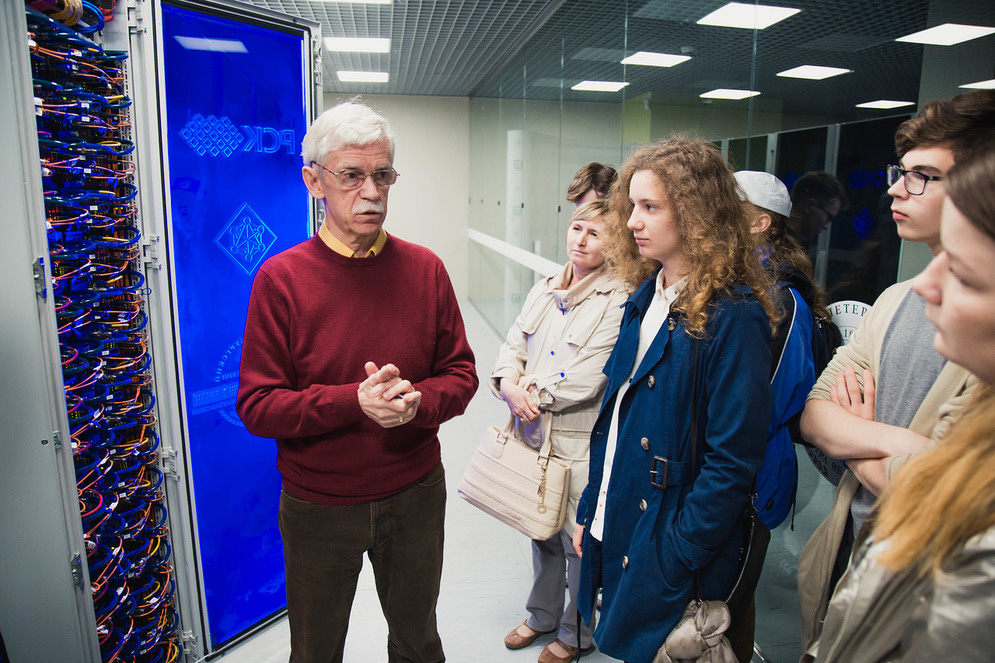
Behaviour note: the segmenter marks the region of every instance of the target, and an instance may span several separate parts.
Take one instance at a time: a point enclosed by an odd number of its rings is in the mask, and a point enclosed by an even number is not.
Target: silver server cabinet
[[[9,660],[120,661],[199,660],[248,635],[283,610],[282,555],[274,519],[279,487],[272,442],[248,436],[233,410],[245,306],[255,271],[266,257],[310,235],[316,211],[299,182],[299,143],[320,104],[319,27],[237,2],[119,0],[111,16],[82,15],[76,33],[13,1],[0,8],[0,88],[14,93],[0,96],[5,241],[0,242],[4,313],[0,357],[0,501],[0,635]]]

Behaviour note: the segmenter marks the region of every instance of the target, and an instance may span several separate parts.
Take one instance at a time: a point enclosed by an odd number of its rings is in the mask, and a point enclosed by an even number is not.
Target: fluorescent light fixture
[[[966,84],[958,86],[961,88],[972,89],[995,89],[995,79],[987,79],[989,80],[980,81]]]
[[[895,41],[947,46],[953,45],[995,33],[995,28],[991,27],[947,23],[899,38]]]
[[[346,52],[355,52],[388,53],[390,50],[390,38],[361,38],[339,37],[330,37],[324,39],[325,49],[329,51]]]
[[[592,81],[588,80],[576,84],[570,89],[583,91],[617,92],[630,83],[626,82],[606,81]]]
[[[830,77],[853,72],[849,69],[811,65],[803,65],[775,74],[780,77],[784,77],[815,80],[823,80]]]
[[[641,65],[663,67],[671,67],[691,59],[690,56],[659,53],[653,52],[639,51],[623,59],[621,63],[627,65]]]
[[[884,100],[876,100],[878,101],[867,102],[855,105],[857,108],[874,109],[891,109],[914,105],[915,102],[906,101]]]
[[[699,95],[701,98],[710,99],[740,100],[759,95],[760,91],[740,90],[720,88]]]
[[[221,39],[215,39],[198,37],[180,36],[174,36],[183,48],[190,50],[210,51],[228,53],[247,53],[248,51],[243,42],[239,40]]]
[[[762,30],[791,16],[802,10],[794,8],[759,5],[732,2],[718,9],[697,21],[698,24],[715,26]]]
[[[367,4],[379,4],[386,5],[391,4],[391,0],[310,0],[313,2],[338,3]]]
[[[383,72],[349,71],[337,71],[337,76],[341,82],[355,82],[378,83],[387,83],[389,80],[389,72]]]

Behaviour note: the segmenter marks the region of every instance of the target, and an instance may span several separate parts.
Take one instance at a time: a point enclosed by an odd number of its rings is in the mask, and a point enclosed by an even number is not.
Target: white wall
[[[394,167],[401,175],[390,191],[385,229],[398,237],[430,248],[444,261],[458,298],[468,297],[468,256],[467,246],[469,179],[469,98],[430,97],[401,95],[363,95],[361,100],[388,119],[396,135],[396,151]],[[352,97],[345,95],[324,94],[324,110]]]

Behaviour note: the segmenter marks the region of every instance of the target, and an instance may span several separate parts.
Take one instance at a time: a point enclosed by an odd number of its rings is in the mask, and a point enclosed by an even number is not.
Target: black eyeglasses
[[[338,171],[332,171],[316,162],[312,162],[312,165],[318,167],[335,176],[336,180],[343,189],[350,190],[361,187],[365,181],[367,177],[371,177],[375,185],[379,188],[385,188],[395,183],[399,174],[394,168],[377,170],[369,173],[358,169],[345,169]]]
[[[931,181],[942,181],[944,178],[940,176],[929,175],[913,170],[906,170],[894,165],[889,165],[886,170],[887,174],[887,178],[889,186],[893,185],[898,181],[900,177],[904,178],[904,186],[907,192],[912,195],[922,195],[925,190],[926,184]]]

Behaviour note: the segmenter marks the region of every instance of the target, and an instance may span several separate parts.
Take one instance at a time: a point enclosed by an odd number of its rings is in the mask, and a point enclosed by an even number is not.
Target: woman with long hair
[[[771,368],[772,406],[765,460],[757,478],[757,509],[760,520],[772,530],[784,521],[793,508],[798,475],[795,441],[803,442],[795,425],[814,383],[835,349],[843,341],[825,306],[823,291],[812,281],[812,266],[808,256],[787,232],[787,221],[792,205],[787,187],[774,175],[761,171],[737,171],[734,175],[751,212],[751,227],[765,266],[777,284],[772,292],[779,318],[771,343]]]
[[[936,325],[935,347],[941,355],[973,372],[983,384],[974,403],[939,445],[908,462],[898,473],[860,531],[849,568],[834,592],[819,640],[803,655],[803,661],[863,663],[955,660],[959,663],[991,661],[995,650],[995,389],[995,150],[988,149],[960,161],[948,172],[941,226],[942,250],[916,279],[913,287],[926,301],[926,316]]]
[[[605,203],[601,199],[579,205],[567,229],[566,242],[569,260],[560,272],[534,285],[500,351],[490,382],[493,392],[505,400],[526,443],[539,450],[548,431],[554,456],[568,463],[571,471],[566,521],[562,530],[547,541],[532,541],[534,580],[526,605],[528,618],[505,636],[505,647],[519,650],[532,644],[541,634],[556,632],[556,637],[539,654],[538,663],[567,663],[578,651],[592,647],[592,628],[577,623],[576,599],[581,563],[571,544],[578,499],[587,481],[590,435],[606,379],[602,370],[617,336],[622,312],[620,307],[631,291],[605,268],[602,252]],[[569,585],[569,602],[565,605],[565,584]]]
[[[702,599],[726,599],[737,572],[751,485],[763,459],[771,397],[769,381],[771,321],[775,316],[769,293],[772,284],[753,248],[747,207],[739,198],[734,177],[713,144],[676,138],[641,148],[625,162],[611,196],[614,223],[607,228],[606,259],[638,289],[626,303],[619,336],[605,369],[608,382],[601,411],[592,433],[589,483],[581,499],[573,544],[583,553],[579,604],[584,619],[590,621],[599,587],[603,595],[601,616],[594,637],[601,652],[634,663],[650,663],[699,587]],[[741,662],[750,660],[752,639],[734,648]],[[699,432],[692,440],[692,421]]]

